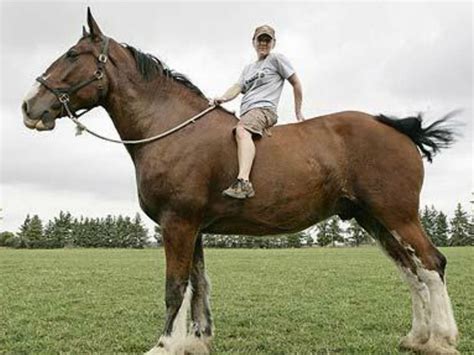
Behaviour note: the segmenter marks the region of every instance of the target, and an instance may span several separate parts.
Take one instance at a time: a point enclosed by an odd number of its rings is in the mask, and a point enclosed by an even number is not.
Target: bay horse
[[[353,218],[378,241],[382,249],[395,263],[408,283],[411,293],[413,317],[411,330],[400,342],[401,347],[426,353],[457,354],[456,346],[458,332],[446,286],[446,259],[430,240],[421,226],[419,215],[419,197],[424,176],[422,153],[429,161],[437,151],[453,142],[453,129],[445,124],[448,116],[422,128],[421,117],[398,119],[350,111],[332,114],[272,128],[272,136],[257,140],[257,153],[251,177],[257,192],[254,198],[239,201],[220,194],[233,180],[237,173],[236,147],[232,131],[238,119],[225,109],[217,107],[192,124],[182,128],[164,138],[145,144],[124,144],[135,166],[139,203],[144,212],[162,228],[166,262],[166,320],[159,341],[149,353],[209,353],[213,324],[209,300],[209,284],[205,270],[202,233],[268,235],[300,231],[333,215],[346,219]],[[70,112],[102,106],[108,112],[122,140],[136,140],[156,135],[180,124],[186,119],[208,108],[208,101],[201,91],[184,76],[171,70],[155,57],[105,36],[88,8],[87,16],[88,30],[84,30],[81,39],[46,70],[22,104],[24,123],[29,129],[52,130],[57,119]],[[188,307],[192,324],[187,324]]]

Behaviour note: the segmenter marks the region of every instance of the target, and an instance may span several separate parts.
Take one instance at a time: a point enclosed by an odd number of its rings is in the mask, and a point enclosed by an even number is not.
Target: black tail
[[[451,125],[445,123],[460,112],[457,110],[449,113],[442,118],[436,121],[427,127],[423,128],[422,123],[423,119],[421,113],[416,117],[411,117],[400,119],[385,116],[381,114],[375,117],[379,121],[392,127],[411,138],[411,139],[418,147],[429,162],[432,162],[432,157],[442,149],[450,147],[455,140],[457,134]]]

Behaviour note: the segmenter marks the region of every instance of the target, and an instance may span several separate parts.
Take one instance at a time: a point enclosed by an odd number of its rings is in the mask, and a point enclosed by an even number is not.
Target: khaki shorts
[[[277,123],[278,116],[273,110],[266,108],[255,108],[247,112],[242,116],[241,116],[239,124],[233,128],[234,132],[237,126],[242,126],[248,131],[261,137],[262,137],[264,132],[269,128],[273,126]]]

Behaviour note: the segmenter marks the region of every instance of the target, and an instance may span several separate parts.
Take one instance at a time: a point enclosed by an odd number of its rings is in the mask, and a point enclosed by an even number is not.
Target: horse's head
[[[108,55],[108,38],[103,35],[88,8],[87,18],[89,33],[84,27],[82,38],[64,54],[51,64],[44,74],[37,78],[37,81],[22,103],[22,108],[24,123],[29,129],[46,130],[52,130],[55,126],[55,120],[66,115],[68,109],[75,111],[81,109],[91,109],[99,104],[107,91],[108,83],[105,71]]]

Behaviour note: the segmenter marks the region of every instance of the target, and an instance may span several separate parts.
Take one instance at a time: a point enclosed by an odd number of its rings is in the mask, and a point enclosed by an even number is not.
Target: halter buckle
[[[62,93],[58,96],[58,100],[62,103],[63,103],[63,104],[68,102],[69,100],[69,95],[66,93]]]
[[[95,71],[94,75],[98,80],[101,80],[104,76],[104,75],[103,71],[99,69],[100,70],[96,70],[96,73]]]
[[[98,61],[104,64],[107,62],[108,58],[105,54],[100,54],[98,58]]]

